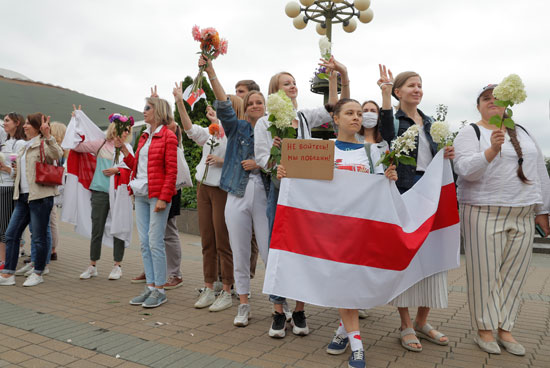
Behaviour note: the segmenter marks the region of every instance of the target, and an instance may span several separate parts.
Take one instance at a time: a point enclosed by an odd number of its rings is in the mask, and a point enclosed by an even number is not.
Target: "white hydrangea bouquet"
[[[430,134],[434,142],[438,144],[438,151],[446,146],[451,146],[453,143],[454,134],[451,132],[449,124],[445,121],[437,121],[433,122],[430,130]]]
[[[279,90],[278,92],[268,96],[267,103],[267,109],[269,114],[268,119],[271,124],[267,130],[271,133],[272,137],[278,137],[282,139],[287,138],[296,138],[296,131],[292,126],[292,122],[296,117],[296,112],[293,103],[283,90]],[[274,164],[279,164],[281,159],[281,149],[272,146],[270,160],[271,166],[274,167]]]
[[[382,164],[386,167],[393,165],[397,166],[400,164],[415,166],[417,161],[412,157],[408,156],[416,147],[416,139],[418,135],[419,126],[415,124],[407,129],[404,133],[392,141],[391,147],[391,151],[389,150],[385,152],[375,166]]]
[[[493,104],[506,108],[504,117],[497,115],[490,117],[489,124],[495,125],[500,129],[503,124],[506,128],[515,129],[515,124],[512,118],[513,114],[511,107],[517,104],[524,102],[527,96],[524,85],[520,77],[516,74],[512,74],[503,79],[503,81],[493,90],[493,94],[496,100]]]

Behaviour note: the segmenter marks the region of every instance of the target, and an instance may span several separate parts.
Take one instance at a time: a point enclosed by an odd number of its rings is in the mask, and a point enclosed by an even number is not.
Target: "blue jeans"
[[[153,284],[156,286],[162,286],[166,283],[167,275],[167,268],[164,238],[171,203],[167,203],[166,207],[163,211],[157,212],[153,212],[158,199],[145,196],[137,196],[136,194],[135,199],[136,222],[140,240],[142,257],[143,260],[147,284]]]
[[[35,253],[35,273],[41,274],[45,267],[48,255],[47,227],[48,227],[50,215],[53,205],[53,196],[30,201],[28,201],[28,193],[21,194],[16,202],[15,208],[6,231],[6,265],[3,273],[13,274],[17,266],[19,255],[19,246],[21,236],[25,228],[30,224],[31,236],[31,241],[34,245]]]
[[[52,239],[50,223],[48,220],[47,231],[47,239],[46,237],[47,242],[48,252],[47,254],[46,265],[50,264],[51,255],[52,249]],[[35,261],[36,255],[35,247],[35,243],[32,237],[32,231],[31,234],[31,261],[34,265]],[[32,229],[32,217],[31,220],[29,224],[29,228]]]
[[[271,236],[273,229],[279,193],[279,189],[275,187],[273,181],[270,181],[270,186],[267,201],[267,213],[269,228],[269,244],[271,240]],[[286,298],[274,295],[269,295],[269,299],[271,303],[278,304],[283,304],[286,300]]]

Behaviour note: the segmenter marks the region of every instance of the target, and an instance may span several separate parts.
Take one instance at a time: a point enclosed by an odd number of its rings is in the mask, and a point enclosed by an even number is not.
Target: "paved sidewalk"
[[[233,308],[217,313],[194,309],[197,288],[202,286],[202,269],[200,241],[198,237],[181,234],[183,260],[182,265],[184,284],[181,288],[168,291],[168,303],[156,309],[147,310],[129,305],[128,301],[142,290],[144,284],[130,284],[130,278],[141,271],[141,260],[136,232],[131,247],[127,249],[123,266],[123,279],[116,281],[106,280],[112,266],[111,249],[104,247],[98,278],[82,281],[77,277],[88,266],[89,242],[72,231],[72,226],[61,223],[59,260],[52,262],[50,275],[46,276],[44,284],[31,288],[21,288],[23,278],[17,277],[17,287],[0,287],[0,327],[5,336],[0,341],[0,367],[193,367],[347,367],[348,354],[333,357],[324,352],[337,324],[338,315],[336,310],[311,306],[305,307],[311,332],[308,337],[296,337],[287,328],[287,336],[279,341],[266,336],[271,320],[271,306],[261,291],[264,269],[260,261],[256,277],[252,282],[252,318],[247,328],[237,328],[232,325],[238,302],[235,298]],[[491,356],[479,350],[473,341],[465,290],[466,277],[464,266],[449,273],[449,309],[432,311],[430,323],[450,337],[450,344],[446,348],[425,342],[423,353],[406,352],[400,345],[398,339],[399,316],[395,308],[384,306],[370,310],[369,317],[361,322],[368,367],[550,367],[550,255],[536,254],[524,290],[523,303],[513,335],[528,349],[526,357],[517,357],[504,352],[499,356]]]

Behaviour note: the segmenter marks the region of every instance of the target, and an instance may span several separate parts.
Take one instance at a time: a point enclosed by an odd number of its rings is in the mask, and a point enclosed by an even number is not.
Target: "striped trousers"
[[[477,206],[461,204],[460,209],[461,230],[464,241],[469,304],[472,326],[479,330],[495,330],[499,328],[511,332],[515,322],[520,304],[521,289],[525,281],[532,254],[532,248],[534,233],[534,206],[519,207]]]

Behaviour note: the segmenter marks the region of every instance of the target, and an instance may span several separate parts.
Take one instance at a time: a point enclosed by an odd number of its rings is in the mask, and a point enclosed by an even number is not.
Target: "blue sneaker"
[[[154,308],[159,306],[167,301],[167,298],[165,293],[161,293],[158,289],[155,288],[150,294],[144,302],[143,301],[142,307],[147,308]]]
[[[357,350],[353,351],[349,359],[348,364],[348,368],[366,368],[365,356],[364,355],[364,350],[360,349],[362,350]]]
[[[138,296],[132,299],[129,303],[132,305],[139,305],[141,306],[144,302],[150,295],[151,294],[151,290],[147,287],[149,286],[145,286],[144,291]]]
[[[328,354],[335,355],[339,355],[344,353],[349,345],[349,340],[348,336],[335,334],[328,346],[326,350]]]

